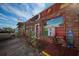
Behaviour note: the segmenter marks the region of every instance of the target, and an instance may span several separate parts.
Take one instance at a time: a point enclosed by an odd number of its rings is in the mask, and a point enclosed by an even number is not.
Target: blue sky
[[[30,19],[30,18],[44,10],[50,6],[54,4],[48,3],[8,3],[10,4],[6,3],[2,4],[4,3],[0,3],[0,28],[5,27],[10,27],[14,28],[18,27],[16,26],[18,22],[19,21],[25,22],[26,21]],[[19,18],[20,20],[18,20]]]

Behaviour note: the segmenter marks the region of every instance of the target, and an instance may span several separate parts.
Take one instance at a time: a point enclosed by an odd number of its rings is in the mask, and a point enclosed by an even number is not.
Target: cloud
[[[1,13],[0,14],[0,28],[5,27],[9,27],[14,28],[18,27],[16,25],[18,21],[17,18],[11,16],[7,16]]]
[[[25,4],[26,3],[20,5],[19,4],[20,8],[15,7],[17,8],[15,8],[9,4],[3,4],[1,7],[6,11],[14,14],[19,17],[25,17],[27,20],[32,17],[32,16],[37,14],[42,11],[46,8],[46,4],[42,3],[31,3],[33,4],[29,3]],[[17,3],[17,5],[18,5],[18,4]],[[5,6],[6,6],[6,7],[5,8]]]
[[[18,22],[18,19],[17,18],[25,18],[25,21],[29,20],[29,18],[33,17],[34,16],[44,10],[45,8],[48,8],[46,7],[46,4],[43,3],[26,3],[26,4],[24,3],[23,4],[14,4],[15,6],[15,7],[10,4],[0,4],[0,6],[4,11],[8,12],[9,14],[13,14],[13,16],[12,15],[11,16],[7,16],[6,14],[4,15],[4,14],[0,13],[0,19],[6,22],[7,20],[8,24],[6,26],[16,27],[16,24],[15,23],[17,23]],[[17,7],[16,5],[18,5]],[[23,19],[20,19],[23,20]],[[15,16],[17,16],[15,17]],[[16,17],[18,17],[16,18]],[[12,24],[11,23],[12,23]],[[15,24],[15,25],[14,24]]]
[[[41,8],[46,8],[46,5],[43,3],[36,3],[37,6]]]
[[[7,7],[3,7],[5,11],[7,11],[14,14],[20,18],[23,17],[27,19],[25,20],[27,20],[33,16],[33,9],[31,9],[32,5],[30,8],[29,4],[20,4],[24,6],[20,6],[20,8],[14,8],[13,6],[6,4],[4,4],[4,6],[7,5],[5,6]],[[33,8],[34,8],[34,7],[33,6]]]
[[[7,16],[1,13],[0,14],[0,19],[4,20],[5,21],[11,21],[9,20],[17,21],[17,18],[11,16]]]
[[[27,17],[28,19],[33,16],[44,10],[46,7],[47,6],[43,3],[30,3],[26,4],[21,4],[24,6],[25,6],[27,13]],[[29,17],[28,18],[28,16],[29,16]]]
[[[6,11],[14,14],[19,17],[26,17],[26,14],[27,12],[17,9],[12,6],[8,4],[3,4],[1,7]],[[5,8],[5,6],[6,6],[6,7]]]
[[[35,6],[36,4],[36,8],[34,8],[33,13],[35,15],[39,13],[45,9],[46,9],[46,5],[43,3],[36,3]]]
[[[1,13],[0,14],[0,19],[4,20],[8,20],[8,17]]]

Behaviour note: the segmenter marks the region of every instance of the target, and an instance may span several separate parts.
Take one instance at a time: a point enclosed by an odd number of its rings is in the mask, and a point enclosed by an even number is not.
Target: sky
[[[0,28],[4,27],[8,27],[15,28],[17,27],[17,23],[20,22],[18,21],[25,22],[37,14],[41,12],[46,9],[52,5],[54,4],[52,3],[0,3]]]

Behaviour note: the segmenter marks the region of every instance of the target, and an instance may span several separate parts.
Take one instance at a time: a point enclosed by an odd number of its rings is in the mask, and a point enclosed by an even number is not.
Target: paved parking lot
[[[41,55],[37,52],[39,51],[37,51],[33,48],[31,46],[27,45],[27,42],[22,38],[15,38],[13,39],[8,39],[1,41],[0,42],[0,56],[36,56]]]

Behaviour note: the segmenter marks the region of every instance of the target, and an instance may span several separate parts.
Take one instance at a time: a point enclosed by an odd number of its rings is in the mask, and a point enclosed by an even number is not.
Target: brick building
[[[79,42],[78,44],[79,40],[79,11],[78,13],[79,9],[79,4],[70,4],[66,3],[68,4],[61,4],[59,3],[55,4],[51,6],[37,15],[28,20],[26,23],[27,32],[32,29],[33,33],[34,32],[37,39],[41,41],[39,42],[43,45],[41,46],[45,45],[44,46],[46,45],[47,46],[53,43],[54,39],[55,38],[56,38],[57,34],[55,37],[50,36],[48,36],[48,33],[45,33],[49,30],[45,29],[44,29],[47,24],[48,21],[51,20],[56,20],[58,18],[63,17],[63,23],[62,23],[57,26],[54,27],[58,29],[55,29],[57,33],[58,30],[59,35],[57,36],[59,37],[63,35],[63,38],[60,39],[60,37],[58,41],[60,41],[63,46],[66,47],[67,47],[68,42],[73,42],[71,43],[75,46],[73,47],[79,48]],[[51,28],[53,28],[52,25]],[[62,35],[59,34],[61,34],[62,32]],[[44,35],[45,34],[47,35]],[[69,39],[71,40],[68,40]]]

